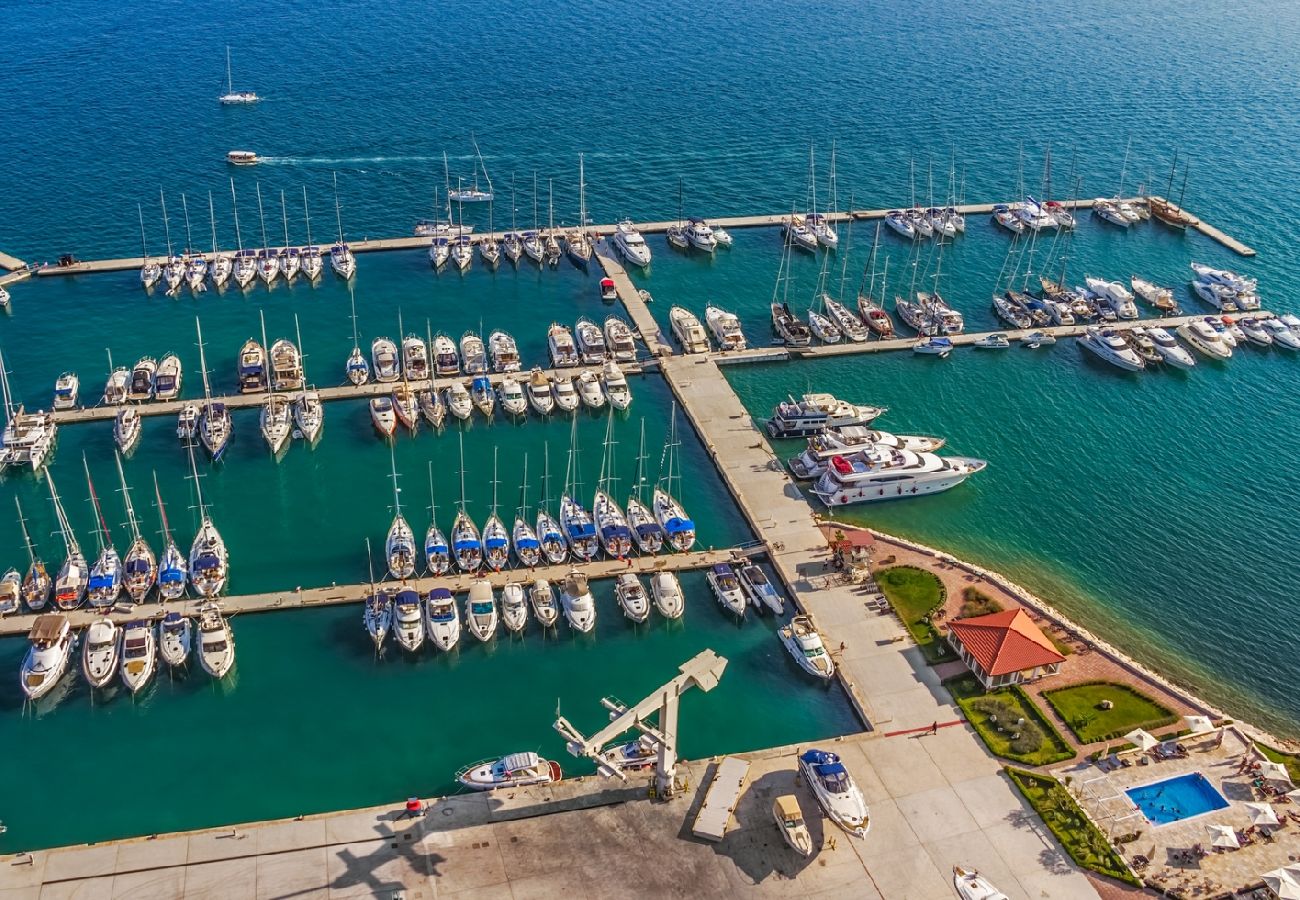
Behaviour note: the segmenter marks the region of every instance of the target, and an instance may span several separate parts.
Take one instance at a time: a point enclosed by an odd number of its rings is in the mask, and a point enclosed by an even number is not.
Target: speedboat
[[[775,799],[773,805],[773,815],[787,845],[804,857],[811,856],[813,844],[796,797],[792,795],[782,795]]]
[[[439,377],[453,376],[460,373],[460,365],[459,356],[455,344],[449,336],[439,333],[433,340],[432,352],[434,360],[434,372]]]
[[[15,568],[10,568],[4,574],[3,578],[0,578],[0,616],[16,613],[21,610],[22,598],[22,577]]]
[[[814,336],[825,344],[832,344],[837,343],[841,340],[842,332],[829,317],[812,308],[808,309],[808,326]]]
[[[390,575],[395,579],[404,581],[414,575],[417,557],[413,532],[409,524],[399,512],[394,518],[386,535],[385,548],[385,557]]]
[[[1248,316],[1236,320],[1238,325],[1249,342],[1261,346],[1271,346],[1273,339],[1269,331],[1263,327],[1259,321],[1253,317]]]
[[[685,227],[684,234],[686,239],[693,248],[712,253],[717,247],[717,241],[709,224],[704,218],[691,217]]]
[[[178,397],[182,382],[182,368],[179,358],[173,353],[168,353],[159,362],[153,376],[153,392],[154,398],[160,401],[171,401]]]
[[[666,535],[669,545],[679,552],[689,552],[696,542],[696,530],[693,521],[687,516],[683,507],[666,489],[657,486],[654,490],[652,504],[656,520]]]
[[[723,563],[712,566],[706,573],[706,579],[723,609],[731,612],[743,620],[747,607],[747,601],[735,572],[731,565]]]
[[[1186,349],[1182,347],[1168,331],[1161,327],[1133,328],[1134,333],[1139,333],[1147,339],[1163,361],[1177,368],[1188,369],[1195,365],[1195,358]]]
[[[503,588],[501,604],[501,619],[508,632],[520,633],[527,627],[528,609],[528,601],[523,587],[518,581],[508,581]]]
[[[560,499],[560,528],[575,560],[589,561],[595,558],[599,545],[596,529],[591,516],[577,499],[567,494]]]
[[[779,629],[779,636],[783,644],[801,668],[810,674],[825,681],[829,681],[834,677],[835,665],[810,617],[806,615],[798,615],[793,618],[789,624]]]
[[[705,321],[722,351],[742,350],[746,349],[747,343],[741,327],[740,320],[735,314],[716,306],[710,305],[705,307]]]
[[[539,509],[536,519],[536,526],[535,531],[540,544],[542,553],[548,563],[552,565],[558,565],[564,563],[568,555],[567,543],[559,523],[544,509]]]
[[[124,404],[128,398],[128,386],[130,379],[130,372],[124,367],[118,367],[111,372],[104,389],[101,401],[106,405],[112,406]]]
[[[625,510],[628,525],[639,550],[644,554],[655,555],[662,550],[665,537],[664,531],[655,519],[652,512],[638,496],[633,495],[628,498]]]
[[[795,347],[805,347],[811,345],[812,333],[808,325],[797,318],[786,303],[773,302],[770,306],[773,330],[782,340],[786,346]]]
[[[440,650],[445,652],[453,649],[459,640],[461,629],[459,611],[452,593],[446,588],[439,587],[431,590],[428,595],[425,606],[425,627],[429,640]]]
[[[445,402],[448,409],[456,418],[463,421],[469,419],[472,414],[474,406],[468,389],[462,382],[454,381],[445,391]]]
[[[220,679],[230,672],[235,660],[235,645],[233,633],[228,622],[215,604],[208,604],[199,608],[198,628],[199,634],[198,655],[201,666],[211,677]]]
[[[481,337],[473,331],[466,331],[459,340],[461,362],[464,372],[469,375],[484,375],[490,370],[485,345]]]
[[[386,337],[376,337],[372,343],[371,354],[375,379],[380,382],[394,382],[401,376],[399,356],[396,344],[390,339]]]
[[[269,382],[266,367],[266,356],[262,345],[253,338],[249,338],[241,348],[237,369],[239,387],[241,393],[253,393],[267,390]]]
[[[665,618],[671,620],[680,618],[684,612],[684,596],[679,582],[675,574],[670,572],[657,572],[651,576],[651,591],[656,607]]]
[[[739,571],[739,578],[742,588],[757,611],[761,613],[770,611],[779,616],[784,614],[783,599],[762,568],[754,564],[742,565]]]
[[[573,412],[578,408],[580,401],[572,376],[557,375],[553,383],[554,400],[557,407],[566,412]]]
[[[121,674],[122,681],[131,693],[135,694],[148,684],[155,672],[157,659],[155,635],[149,623],[144,620],[135,620],[127,623],[123,628],[122,643]]]
[[[684,352],[688,354],[705,353],[709,351],[710,347],[706,331],[694,314],[680,306],[672,306],[669,311],[669,317],[671,330],[682,346]]]
[[[572,332],[568,327],[558,323],[553,323],[548,330],[548,345],[550,357],[554,366],[558,368],[576,367],[580,361],[576,344]]]
[[[612,358],[604,364],[602,376],[605,392],[612,407],[623,412],[630,407],[632,397],[627,380],[618,364]]]
[[[193,636],[193,625],[190,619],[175,611],[169,612],[157,622],[157,642],[159,655],[168,666],[175,668],[185,664],[191,651]]]
[[[496,372],[505,373],[517,372],[521,370],[521,362],[515,339],[508,333],[499,329],[492,332],[489,337],[488,344],[492,360],[493,367]]]
[[[1112,329],[1095,326],[1088,326],[1085,334],[1077,338],[1079,345],[1101,359],[1119,368],[1129,371],[1140,371],[1146,367],[1143,359],[1130,347],[1121,334]]]
[[[292,407],[294,424],[299,434],[310,444],[314,444],[320,435],[323,424],[323,413],[324,409],[319,393],[314,389],[301,392],[293,401]]]
[[[475,790],[494,790],[504,788],[513,788],[554,783],[562,779],[562,773],[558,763],[541,758],[534,752],[510,754],[498,760],[486,760],[468,767],[457,773],[457,781],[464,787]]]
[[[577,346],[582,365],[596,365],[604,362],[608,355],[607,348],[602,329],[593,322],[585,318],[578,318],[575,329]]]
[[[566,619],[574,630],[583,633],[590,632],[594,627],[596,616],[595,602],[589,589],[587,576],[576,569],[572,569],[566,577],[561,594],[561,606]]]
[[[601,545],[607,557],[614,559],[625,559],[631,553],[632,537],[625,514],[613,498],[604,490],[598,490],[594,497],[592,513]]]
[[[1193,280],[1191,285],[1195,293],[1202,299],[1221,311],[1230,313],[1238,310],[1238,295],[1235,290],[1221,283],[1198,280]]]
[[[469,392],[472,404],[487,418],[491,419],[495,410],[496,398],[495,391],[489,378],[483,374],[474,378],[470,385]]]
[[[617,362],[635,362],[637,355],[637,351],[634,337],[630,326],[621,318],[615,315],[611,315],[606,318],[604,325],[604,332],[606,344],[610,356]]]
[[[826,470],[815,483],[810,492],[829,507],[901,499],[946,491],[964,482],[969,477],[987,467],[987,461],[965,457],[940,457],[934,453],[876,446],[844,456],[833,456]]]
[[[491,641],[496,632],[499,618],[497,604],[491,584],[483,580],[475,580],[470,586],[466,604],[466,623],[469,631],[481,642]]]
[[[968,870],[958,865],[953,867],[953,878],[954,886],[959,896],[965,900],[1009,900],[1006,894],[995,888],[989,880],[975,870]]]
[[[531,569],[537,566],[541,561],[541,545],[536,533],[533,528],[523,516],[522,512],[515,517],[511,532],[511,542],[516,557],[521,565]]]
[[[651,250],[640,233],[635,227],[631,220],[625,219],[617,224],[612,241],[614,245],[628,262],[635,266],[642,267],[648,266],[651,261]]]
[[[1235,349],[1246,341],[1244,335],[1231,317],[1205,316],[1204,321],[1216,330],[1228,346]]]
[[[808,226],[804,218],[796,215],[784,220],[782,229],[783,237],[788,245],[812,252],[816,252],[818,245],[817,237]]]
[[[393,601],[393,617],[392,630],[397,643],[404,650],[411,653],[417,652],[423,644],[425,636],[422,606],[418,592],[414,588],[404,587],[396,592]]]
[[[64,615],[44,614],[37,617],[29,634],[30,646],[20,669],[20,683],[25,696],[31,700],[37,700],[50,692],[66,672],[75,641],[68,619]]]
[[[650,603],[645,589],[636,575],[629,573],[623,573],[618,575],[616,579],[615,592],[616,598],[626,617],[637,623],[644,623],[649,619]]]
[[[94,620],[87,629],[82,643],[81,664],[82,672],[88,684],[93,688],[101,688],[106,686],[117,671],[120,654],[120,628],[110,619],[106,617]]]
[[[154,393],[154,377],[157,370],[157,362],[151,357],[143,357],[137,362],[132,370],[127,392],[127,400],[133,402],[144,402],[153,399]]]
[[[113,432],[116,444],[123,455],[129,454],[140,437],[142,428],[142,419],[137,409],[133,407],[126,407],[118,411],[115,420]]]
[[[604,749],[599,755],[599,762],[608,768],[623,772],[637,772],[650,769],[656,766],[660,750],[660,742],[646,733],[635,739]]]
[[[261,409],[260,418],[261,432],[269,447],[273,456],[279,454],[286,446],[291,433],[291,401],[285,394],[270,394]]]
[[[1300,336],[1283,322],[1274,317],[1267,317],[1261,320],[1261,325],[1271,336],[1275,345],[1281,347],[1292,350],[1300,350]]]
[[[734,240],[731,234],[718,224],[711,225],[713,235],[716,242],[717,246],[729,248],[733,245]]]
[[[862,794],[836,754],[818,749],[810,749],[799,756],[799,772],[803,775],[819,804],[830,819],[851,835],[859,838],[865,836],[870,827],[869,812]]]
[[[381,651],[383,643],[392,627],[394,614],[392,601],[391,590],[380,590],[366,598],[363,611],[363,623],[374,644],[377,653]]]
[[[72,409],[77,406],[79,386],[79,379],[75,372],[65,372],[57,378],[54,390],[53,405],[53,410],[65,410]]]
[[[494,511],[485,523],[482,534],[482,540],[484,548],[484,563],[493,571],[500,572],[509,562],[510,549],[509,534],[499,516]]]
[[[538,623],[545,629],[554,626],[558,620],[560,609],[553,586],[545,579],[536,579],[529,590],[529,600]]]
[[[940,358],[946,358],[951,352],[954,345],[948,337],[936,336],[926,336],[919,339],[912,347],[914,353],[938,356]]]
[[[577,378],[577,388],[580,399],[584,405],[593,410],[599,410],[605,406],[607,399],[601,385],[599,376],[590,369],[584,369]]]
[[[477,526],[466,512],[462,508],[458,512],[453,524],[451,536],[452,544],[452,557],[460,571],[469,574],[477,573],[483,562],[483,548]]]
[[[402,341],[402,374],[405,379],[413,381],[421,381],[430,378],[430,370],[428,350],[424,340],[415,334],[408,334]]]
[[[397,418],[392,398],[388,396],[380,396],[371,398],[369,406],[372,423],[376,431],[384,438],[392,438],[396,432]]]
[[[534,368],[530,374],[526,389],[528,401],[537,413],[544,416],[548,415],[554,410],[555,404],[550,378],[539,368]]]
[[[1134,275],[1130,280],[1133,292],[1145,302],[1166,315],[1177,315],[1181,312],[1175,300],[1172,289],[1158,286],[1154,283]]]
[[[984,349],[1005,349],[1010,347],[1010,342],[1006,334],[1002,333],[991,333],[976,340],[973,344],[974,347]]]

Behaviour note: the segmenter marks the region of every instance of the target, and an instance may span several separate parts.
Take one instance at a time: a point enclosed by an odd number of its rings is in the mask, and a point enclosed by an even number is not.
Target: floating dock
[[[13,272],[27,267],[27,263],[9,254],[0,251],[0,268]]]
[[[45,265],[35,271],[42,276],[77,275],[138,269],[145,263],[145,257],[122,258],[80,261],[67,265]],[[348,246],[355,253],[428,248],[433,240],[428,236],[408,236],[349,241]],[[781,225],[789,217],[789,213],[709,218],[710,224],[727,228],[745,228]],[[1244,256],[1255,256],[1255,250],[1194,216],[1197,231]],[[864,209],[824,213],[831,222],[882,220],[891,209]],[[637,223],[636,228],[644,234],[657,234],[681,223],[677,220]],[[963,204],[955,208],[964,215],[987,215],[999,204],[992,203]],[[612,235],[617,227],[613,224],[589,225],[589,230],[597,237]],[[1094,200],[1060,200],[1062,206],[1075,210],[1092,208]],[[490,236],[500,240],[507,232],[474,232],[469,236],[475,244]],[[10,268],[17,269],[26,264],[10,256],[0,254],[0,258],[15,263]],[[210,262],[217,254],[210,252],[198,253]],[[1126,198],[1130,202],[1144,200],[1140,197]],[[327,252],[329,243],[317,245]],[[231,255],[234,250],[224,250],[222,255]],[[162,260],[163,256],[152,256],[153,261]],[[555,233],[562,233],[566,228],[556,228]],[[269,249],[279,250],[278,246]]]
[[[405,582],[382,581],[378,587],[396,588],[404,584],[425,594],[435,588],[446,588],[454,594],[465,594],[474,581],[485,580],[498,591],[508,582],[515,581],[528,585],[540,578],[547,580],[558,589],[567,575],[576,568],[592,580],[611,578],[621,574],[651,575],[657,572],[682,572],[705,568],[743,556],[765,552],[760,545],[745,547],[634,557],[630,560],[602,559],[584,563],[541,566],[531,569],[516,568],[474,576],[463,574],[434,577],[413,578]],[[219,605],[227,615],[294,609],[303,609],[363,602],[373,592],[370,583],[303,588],[219,598]],[[156,619],[171,611],[194,617],[207,600],[188,599],[164,604],[154,600],[133,607],[122,603],[110,610],[83,607],[66,614],[74,628],[81,628],[106,615],[120,623],[140,619]],[[29,613],[0,618],[0,636],[28,634],[38,614]],[[604,614],[621,616],[621,610],[612,605]],[[50,604],[41,613],[59,612]]]

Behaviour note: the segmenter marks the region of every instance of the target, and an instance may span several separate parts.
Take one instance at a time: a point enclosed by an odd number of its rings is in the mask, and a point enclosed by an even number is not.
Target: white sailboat
[[[200,526],[192,544],[189,556],[189,574],[191,585],[198,596],[205,599],[214,599],[222,593],[227,584],[229,564],[228,551],[223,539],[217,530],[203,501],[200,480],[197,473],[192,443],[188,448],[200,519]]]
[[[124,504],[132,539],[131,545],[124,559],[123,574],[124,587],[132,602],[141,603],[155,585],[158,570],[156,557],[148,542],[142,537],[131,501],[129,489],[125,479],[120,456],[116,456],[116,461]]]
[[[387,535],[385,545],[385,557],[390,575],[394,578],[404,581],[413,576],[417,557],[413,532],[410,526],[402,514],[400,504],[400,489],[395,464],[395,454],[390,446],[391,477],[393,482],[394,498],[394,517]]]
[[[278,255],[278,261],[282,274],[286,281],[291,282],[298,275],[301,268],[301,255],[298,248],[290,245],[289,233],[287,219],[287,209],[284,190],[281,194],[282,220],[284,235],[284,244]]]
[[[307,244],[301,251],[300,264],[302,272],[314,285],[319,278],[323,269],[323,258],[321,248],[313,243],[310,228],[310,215],[306,188],[304,184],[303,189],[303,197]]]
[[[209,190],[209,207],[212,245],[212,258],[210,268],[210,277],[217,288],[223,288],[233,273],[234,263],[231,256],[220,251],[218,244],[216,232],[214,206],[212,194]]]
[[[600,541],[606,556],[612,559],[624,559],[632,552],[632,533],[625,514],[616,501],[613,493],[616,482],[615,448],[617,443],[613,438],[613,415],[608,415],[601,470],[593,503],[592,514]]]
[[[568,547],[562,530],[558,522],[551,514],[549,504],[549,443],[544,445],[544,461],[543,493],[537,511],[535,532],[539,540],[541,552],[549,564],[556,565],[564,563],[568,555]]]
[[[242,245],[242,236],[239,224],[238,215],[237,199],[233,177],[230,180],[232,196],[232,205],[234,224],[236,235],[236,250],[233,263],[234,267],[233,274],[237,284],[242,289],[248,287],[257,275],[256,253],[253,249],[245,250]]]
[[[164,602],[177,600],[184,596],[188,571],[188,562],[171,535],[157,479],[154,472],[155,495],[160,518],[164,549],[157,569],[157,583],[160,596]]]
[[[99,544],[99,555],[91,567],[88,588],[88,602],[93,607],[104,608],[113,606],[121,592],[122,582],[122,565],[120,556],[112,544],[112,539],[105,521],[91,478],[86,457],[83,453],[83,465],[87,479],[89,495],[95,515],[97,524],[96,537]]]
[[[514,553],[520,564],[531,569],[535,567],[541,562],[542,550],[538,536],[528,518],[527,493],[528,481],[527,477],[528,465],[527,455],[524,456],[523,475],[521,485],[520,506],[518,507],[511,534]]]
[[[356,267],[355,258],[350,248],[344,241],[337,185],[337,173],[334,173],[333,179],[336,210],[336,218],[338,230],[338,242],[331,247],[329,252],[331,265],[336,274],[346,280],[350,280],[355,275]]]
[[[143,221],[142,206],[137,204],[142,243],[142,258],[143,262],[140,272],[140,276],[142,287],[149,291],[162,277],[163,273],[161,265],[150,257],[147,247],[147,240]]]
[[[459,434],[461,463],[460,474],[461,497],[456,517],[453,524],[451,536],[452,557],[460,571],[469,574],[477,573],[483,562],[483,547],[478,529],[466,510],[465,481],[465,469],[463,439],[463,432]]]
[[[231,69],[230,48],[227,44],[226,51],[227,85],[227,91],[218,98],[220,103],[226,105],[235,105],[252,104],[257,102],[261,99],[254,91],[234,91]]]
[[[652,507],[656,520],[665,533],[669,545],[679,552],[689,552],[695,544],[696,532],[694,523],[690,520],[681,504],[672,493],[674,478],[680,484],[681,476],[677,470],[679,465],[677,457],[680,447],[676,434],[676,402],[672,407],[669,438],[664,447],[660,478],[653,491]]]
[[[450,547],[445,535],[437,523],[437,511],[433,477],[433,464],[431,459],[429,463],[430,505],[430,524],[426,532],[424,546],[426,571],[431,575],[437,577],[447,573],[451,565]]]
[[[579,220],[576,227],[565,234],[565,245],[567,254],[573,263],[578,267],[585,270],[589,265],[593,251],[592,245],[587,232],[587,216],[585,202],[585,184],[584,155],[579,153],[579,171],[580,175],[579,186]]]
[[[569,457],[566,468],[565,485],[560,502],[560,526],[573,557],[578,560],[589,561],[595,558],[599,545],[596,529],[591,516],[580,501],[580,475],[576,475],[576,416],[572,423]]]
[[[367,536],[365,540],[367,553],[369,582],[369,593],[366,599],[363,612],[363,622],[378,654],[381,650],[384,642],[392,627],[394,614],[391,594],[390,590],[380,590],[376,588],[370,540]]]
[[[265,224],[264,211],[260,188],[260,182],[257,182],[256,187],[260,226],[262,238],[262,248],[257,252],[256,261],[258,275],[268,286],[276,280],[280,273],[279,259],[278,254],[270,249]]]
[[[84,602],[89,579],[89,566],[68,522],[52,478],[52,474],[47,471],[46,476],[59,530],[65,546],[65,560],[55,577],[53,590],[55,606],[62,611],[70,611],[77,608]]]
[[[50,599],[53,583],[44,562],[38,557],[29,533],[19,500],[15,495],[15,503],[17,511],[17,517],[29,558],[29,568],[20,585],[20,594],[22,602],[33,612],[38,612],[44,608]]]
[[[625,510],[628,526],[639,550],[643,553],[654,555],[662,550],[665,534],[651,510],[642,499],[642,492],[645,484],[644,465],[647,456],[645,452],[645,421],[642,417],[636,481],[626,503]]]
[[[494,447],[493,490],[493,497],[490,515],[484,526],[482,534],[484,549],[484,560],[488,568],[496,572],[501,571],[509,561],[510,549],[509,533],[498,513],[497,489],[499,484],[497,462],[498,448]]]

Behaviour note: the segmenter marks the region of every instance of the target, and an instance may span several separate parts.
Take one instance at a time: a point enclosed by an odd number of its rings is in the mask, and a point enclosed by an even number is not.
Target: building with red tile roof
[[[1023,683],[1057,673],[1064,658],[1022,607],[986,615],[954,620],[949,623],[949,641],[959,656],[987,689]]]

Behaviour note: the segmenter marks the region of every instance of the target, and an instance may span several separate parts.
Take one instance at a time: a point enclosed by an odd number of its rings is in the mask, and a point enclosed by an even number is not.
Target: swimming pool
[[[1196,772],[1128,789],[1124,791],[1153,825],[1165,825],[1228,807],[1228,802],[1203,774]]]

